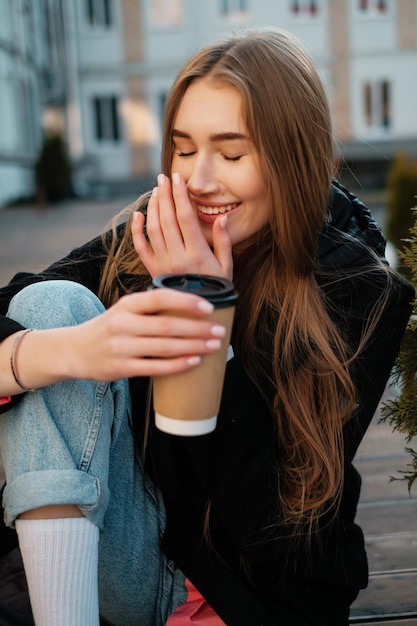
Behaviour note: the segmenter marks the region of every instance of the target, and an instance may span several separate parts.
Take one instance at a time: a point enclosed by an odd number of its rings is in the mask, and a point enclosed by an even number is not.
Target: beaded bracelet
[[[27,329],[22,332],[18,334],[14,341],[12,348],[10,360],[10,364],[12,373],[15,381],[23,391],[28,392],[34,392],[38,390],[35,388],[29,388],[22,384],[19,378],[17,366],[17,356],[18,350],[24,337],[29,333],[36,329],[30,328],[32,329]]]

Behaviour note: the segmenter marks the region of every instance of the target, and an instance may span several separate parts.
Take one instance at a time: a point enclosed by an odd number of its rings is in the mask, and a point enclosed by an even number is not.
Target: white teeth
[[[198,205],[197,206],[199,212],[209,215],[215,215],[227,212],[231,210],[236,207],[239,203],[236,203],[232,204],[220,207],[209,207]]]

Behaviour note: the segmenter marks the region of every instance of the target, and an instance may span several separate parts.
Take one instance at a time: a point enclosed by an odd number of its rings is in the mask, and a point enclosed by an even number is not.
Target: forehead
[[[224,82],[215,81],[205,78],[201,78],[192,82],[186,90],[178,108],[173,127],[182,130],[191,125],[197,124],[201,127],[211,126],[217,130],[245,132],[246,130],[243,118],[243,99],[237,88]]]

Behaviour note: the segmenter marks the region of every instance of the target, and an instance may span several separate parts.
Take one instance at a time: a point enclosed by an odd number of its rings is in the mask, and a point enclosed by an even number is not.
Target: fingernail
[[[132,215],[132,218],[133,222],[137,222],[138,220],[138,212],[136,211],[134,211]]]
[[[165,180],[165,175],[163,174],[159,174],[157,178],[158,183],[161,187],[162,186],[164,185],[166,181]]]
[[[219,349],[221,345],[221,341],[218,339],[210,339],[206,341],[206,347],[211,350],[215,350]]]
[[[158,187],[154,187],[152,190],[152,197],[156,197],[158,194]]]
[[[178,186],[180,184],[181,180],[180,174],[178,173],[173,173],[172,176],[172,180],[174,185]]]
[[[187,359],[187,363],[191,366],[193,366],[197,365],[201,363],[201,357],[199,356],[192,356]]]
[[[198,301],[197,306],[202,312],[207,313],[211,313],[214,309],[214,308],[213,304],[208,301],[209,300],[202,299]]]
[[[225,327],[218,325],[216,325],[211,327],[211,334],[216,337],[222,338],[225,336],[226,332],[226,331]]]
[[[226,215],[224,215],[219,218],[219,224],[221,229],[224,230],[225,230],[227,225],[227,221],[228,219]]]

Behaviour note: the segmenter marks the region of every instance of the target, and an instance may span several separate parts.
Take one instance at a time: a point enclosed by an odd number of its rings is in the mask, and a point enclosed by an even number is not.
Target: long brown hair
[[[338,503],[343,485],[343,425],[353,411],[355,395],[349,372],[349,354],[343,338],[329,315],[324,297],[315,277],[318,236],[325,219],[334,165],[331,119],[325,89],[309,57],[294,37],[280,30],[268,29],[242,33],[213,44],[196,53],[179,73],[167,100],[164,121],[162,149],[162,171],[170,176],[173,151],[172,130],[177,112],[184,94],[191,82],[201,77],[235,86],[243,98],[243,113],[249,134],[259,154],[263,171],[269,211],[269,222],[235,261],[234,280],[240,295],[234,330],[234,347],[241,357],[249,375],[270,407],[274,420],[279,456],[279,520],[299,529],[306,524],[311,530],[323,513]],[[124,272],[147,274],[134,252],[128,226],[120,246],[113,238],[103,276],[101,296],[109,303],[119,296],[118,275]],[[148,197],[142,197],[134,209],[143,211]]]

